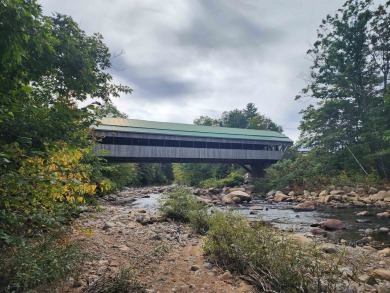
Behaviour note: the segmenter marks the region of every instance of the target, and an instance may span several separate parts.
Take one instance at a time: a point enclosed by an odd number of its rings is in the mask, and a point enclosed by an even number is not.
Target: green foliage
[[[190,222],[190,214],[195,211],[201,211],[204,209],[204,205],[196,199],[194,195],[190,194],[188,190],[184,188],[179,188],[166,195],[159,203],[159,211],[162,216],[166,218],[170,218],[177,221],[186,222]],[[196,214],[191,216],[195,219]]]
[[[209,229],[204,248],[206,253],[211,259],[224,268],[246,275],[260,292],[333,292],[336,282],[341,276],[337,269],[341,259],[323,255],[315,246],[302,247],[286,237],[280,232],[258,223],[251,223],[241,215],[233,212],[224,212],[218,211],[209,219]]]
[[[136,278],[135,271],[129,268],[125,269],[122,268],[113,276],[104,275],[95,282],[88,287],[83,293],[142,293],[147,292],[140,282]]]
[[[311,148],[317,148],[328,154],[327,158],[332,160],[335,173],[344,170],[351,172],[357,172],[362,167],[366,170],[375,170],[384,179],[389,179],[390,164],[389,145],[386,139],[390,124],[389,105],[388,101],[389,91],[388,81],[389,77],[390,55],[390,2],[374,7],[372,0],[348,0],[334,16],[329,15],[323,20],[318,33],[318,39],[308,53],[313,61],[310,74],[310,83],[302,92],[302,96],[297,96],[298,100],[305,96],[317,99],[316,105],[311,105],[302,111],[303,117],[300,127],[301,131],[301,145]],[[352,157],[352,152],[359,162]]]
[[[208,188],[215,187],[213,188],[233,187],[242,184],[244,180],[244,175],[238,172],[232,172],[225,178],[220,179],[210,178],[200,182],[200,187],[204,188]]]
[[[341,168],[335,165],[335,160],[338,164],[342,164],[342,158],[336,161],[335,157],[315,151],[312,151],[305,155],[295,154],[291,159],[283,159],[266,169],[266,177],[262,182],[264,191],[271,189],[281,189],[290,188],[294,190],[315,189],[323,189],[330,185],[341,186],[376,186],[381,184],[382,180],[375,170],[371,170],[367,175],[360,170],[356,170],[353,168]]]
[[[57,231],[57,232],[46,234],[38,238],[32,239],[26,242],[24,246],[10,248],[5,250],[1,250],[0,255],[2,260],[0,263],[0,291],[5,292],[29,292],[29,289],[35,288],[40,285],[56,281],[61,280],[71,273],[73,273],[75,278],[79,267],[86,258],[86,254],[82,253],[80,243],[67,240],[71,236],[63,231]]]

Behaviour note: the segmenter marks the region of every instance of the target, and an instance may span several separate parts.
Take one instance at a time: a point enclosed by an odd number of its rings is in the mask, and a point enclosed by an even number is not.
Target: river
[[[354,207],[340,208],[334,208],[327,206],[318,206],[316,211],[296,212],[292,209],[294,203],[276,203],[271,204],[261,200],[253,200],[251,203],[225,206],[218,206],[218,208],[226,209],[231,207],[240,212],[250,219],[254,219],[259,218],[270,223],[276,227],[285,230],[297,232],[306,232],[310,230],[311,226],[328,219],[337,219],[342,221],[347,226],[347,230],[341,230],[333,232],[328,232],[328,238],[337,241],[343,239],[352,244],[366,236],[371,236],[375,242],[385,245],[390,245],[390,233],[379,233],[379,228],[383,227],[390,228],[390,220],[385,218],[379,218],[375,216],[378,213],[384,211],[384,209],[376,208],[358,208]],[[158,200],[163,195],[151,193],[144,197],[140,197],[133,203],[133,207],[156,212],[158,207]],[[373,216],[358,217],[356,214],[364,210],[369,211]],[[254,206],[264,208],[261,210],[251,210]]]

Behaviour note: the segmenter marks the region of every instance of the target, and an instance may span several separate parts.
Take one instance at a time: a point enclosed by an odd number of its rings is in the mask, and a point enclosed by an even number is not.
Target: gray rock
[[[207,270],[211,270],[213,267],[214,266],[210,263],[206,263],[202,266]]]
[[[378,232],[381,233],[389,233],[390,231],[390,229],[386,227],[383,227],[379,228]]]
[[[115,223],[113,222],[105,222],[104,226],[102,228],[103,230],[107,230],[111,228],[115,227]]]

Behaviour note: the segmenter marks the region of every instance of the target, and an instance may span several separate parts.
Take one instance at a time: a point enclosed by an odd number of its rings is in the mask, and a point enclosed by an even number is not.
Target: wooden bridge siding
[[[95,130],[94,133],[100,136],[119,137],[134,138],[151,139],[168,140],[191,141],[209,142],[232,143],[240,143],[268,145],[273,145],[290,146],[293,144],[287,142],[271,140],[257,140],[235,139],[211,138],[206,137],[184,136],[167,135],[151,134],[133,133],[127,132],[123,132],[103,131]]]
[[[99,150],[104,149],[110,152],[109,157],[126,158],[127,157],[136,158],[172,158],[205,159],[211,159],[209,160],[218,159],[241,160],[280,160],[285,152],[279,151],[249,150],[238,149],[222,149],[200,148],[163,147],[157,146],[146,146],[101,144],[100,145],[96,145],[94,150]]]

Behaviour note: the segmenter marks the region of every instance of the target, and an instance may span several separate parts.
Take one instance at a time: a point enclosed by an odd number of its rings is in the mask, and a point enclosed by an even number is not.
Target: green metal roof
[[[113,118],[103,118],[97,125],[91,126],[97,130],[107,131],[128,132],[153,134],[168,135],[190,136],[214,138],[235,139],[264,140],[279,141],[292,143],[293,141],[283,134],[273,131],[245,129],[197,125],[176,123],[150,121],[133,119]]]

